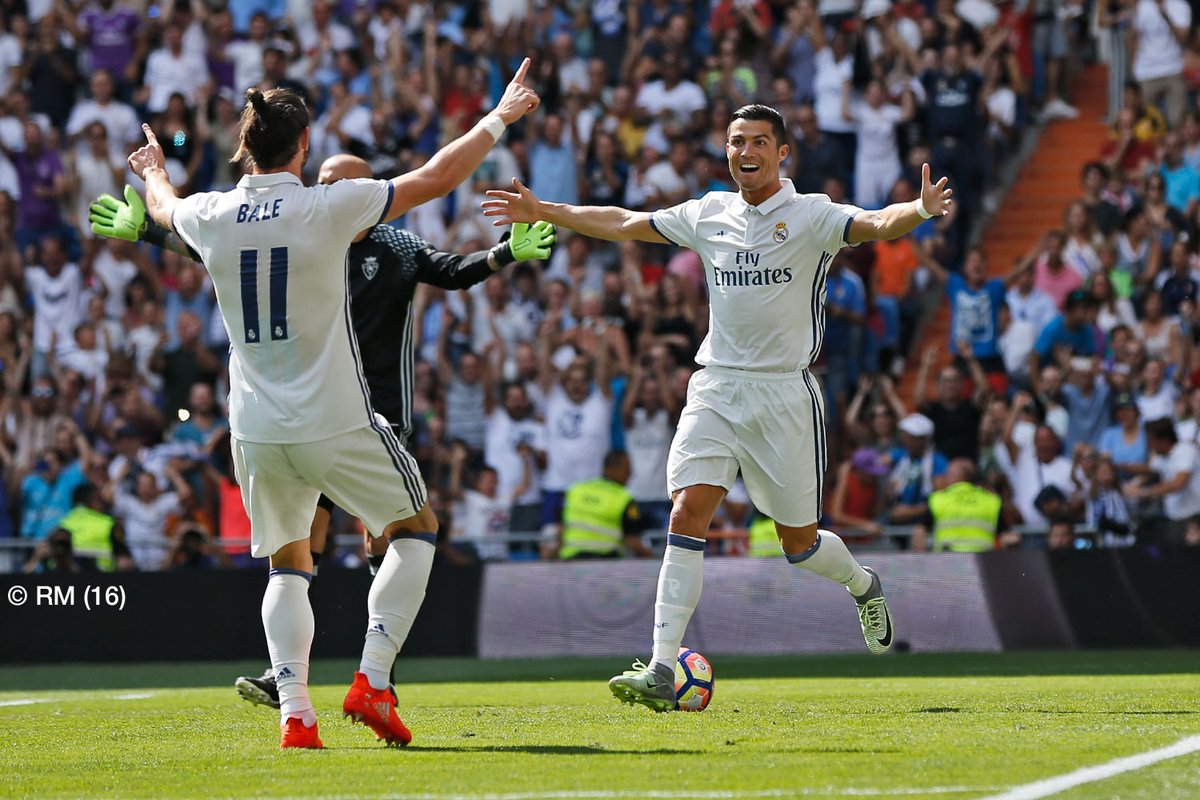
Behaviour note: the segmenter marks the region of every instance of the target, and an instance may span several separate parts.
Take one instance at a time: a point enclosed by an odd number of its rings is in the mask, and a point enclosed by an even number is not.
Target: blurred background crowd
[[[500,238],[477,208],[484,190],[521,178],[544,200],[655,210],[713,190],[732,190],[723,148],[731,111],[748,102],[770,103],[788,119],[790,154],[782,168],[798,189],[869,207],[915,197],[923,161],[952,180],[957,210],[897,241],[843,250],[828,275],[826,349],[815,369],[825,382],[830,452],[824,520],[862,546],[979,550],[1010,546],[1078,547],[1200,542],[1200,370],[1197,245],[1200,241],[1200,47],[1186,0],[593,0],[341,0],[197,0],[160,3],[0,0],[0,420],[0,546],[8,570],[158,569],[248,566],[248,525],[230,464],[224,400],[228,340],[204,269],[167,251],[94,238],[85,222],[89,200],[137,182],[124,163],[150,121],[183,193],[231,187],[242,90],[285,85],[305,94],[313,114],[311,171],[334,152],[361,155],[382,178],[416,167],[487,112],[524,55],[532,55],[541,111],[511,128],[472,179],[449,196],[416,209],[398,223],[445,251],[476,252]],[[646,554],[667,521],[665,458],[708,319],[704,270],[695,254],[663,246],[603,243],[562,232],[550,261],[519,264],[466,293],[422,287],[414,304],[418,359],[413,379],[415,430],[411,441],[442,523],[442,556],[455,560]],[[990,265],[974,244],[1023,149],[1040,127],[1079,115],[1067,92],[1081,61],[1108,61],[1111,141],[1083,171],[1079,199],[1045,224],[1045,237],[1017,265]],[[774,536],[737,486],[715,520],[714,551],[776,556]],[[358,564],[353,519],[338,514],[327,564]],[[948,303],[952,333],[939,348],[916,348],[923,318]],[[578,487],[606,498],[611,518],[579,517]],[[917,372],[917,386],[902,398],[898,379]]]

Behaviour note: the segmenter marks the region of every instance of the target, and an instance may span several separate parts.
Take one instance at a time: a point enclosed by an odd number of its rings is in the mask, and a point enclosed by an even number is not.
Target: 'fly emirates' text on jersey
[[[380,222],[391,202],[393,188],[389,181],[345,180],[306,188],[292,173],[245,175],[232,191],[195,194],[181,201],[174,212],[173,228],[199,254],[214,283],[217,300],[231,339],[229,421],[233,435],[244,441],[282,444],[318,441],[373,424],[368,393],[359,365],[356,342],[349,324],[345,261],[348,245],[358,233]]]
[[[757,206],[748,205],[737,192],[711,192],[700,198],[652,213],[651,224],[660,235],[699,254],[704,264],[710,296],[710,327],[695,359],[700,365],[766,372],[795,372],[810,366],[820,351],[825,323],[824,315],[826,274],[835,253],[845,245],[851,221],[862,209],[852,205],[834,203],[824,194],[798,194],[790,180],[784,180],[780,190]]]

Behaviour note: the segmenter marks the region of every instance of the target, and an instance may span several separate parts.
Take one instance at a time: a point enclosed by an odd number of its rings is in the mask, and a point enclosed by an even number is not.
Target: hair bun
[[[245,96],[247,101],[252,105],[257,113],[261,115],[265,113],[267,108],[264,95],[262,91],[256,88],[251,88],[246,90]]]

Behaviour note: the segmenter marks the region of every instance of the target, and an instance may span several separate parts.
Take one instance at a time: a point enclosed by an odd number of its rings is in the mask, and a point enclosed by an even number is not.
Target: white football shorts
[[[824,407],[819,382],[806,370],[790,373],[751,372],[708,366],[691,376],[687,398],[669,454],[667,472],[669,493],[696,484],[717,485],[730,490],[740,469],[752,503],[761,511],[781,524],[798,528],[816,523],[820,518],[826,455]]]
[[[289,444],[270,444],[231,440],[235,472],[251,524],[252,556],[268,557],[287,544],[308,537],[319,496],[323,492],[340,507],[360,518],[369,532],[378,537],[390,523],[415,515],[426,503],[426,489],[415,460],[403,447],[383,417],[377,414],[373,425],[317,442]]]

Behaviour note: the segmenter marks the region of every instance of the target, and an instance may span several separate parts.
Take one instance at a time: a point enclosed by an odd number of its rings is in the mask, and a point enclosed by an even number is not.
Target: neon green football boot
[[[639,661],[635,661],[632,669],[612,678],[609,682],[609,687],[614,696],[622,702],[632,704],[636,703],[644,705],[656,712],[667,712],[677,709],[674,671],[667,674],[666,669],[657,670],[652,666],[648,666]]]

